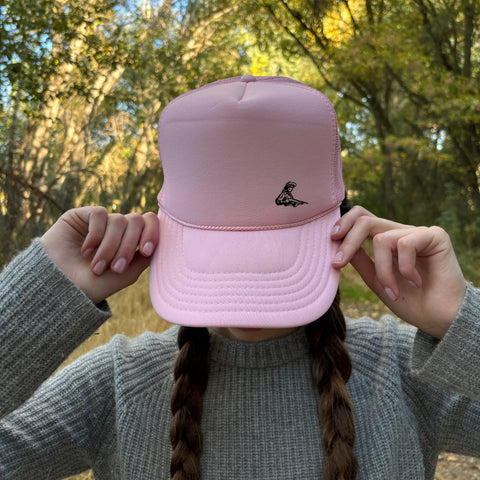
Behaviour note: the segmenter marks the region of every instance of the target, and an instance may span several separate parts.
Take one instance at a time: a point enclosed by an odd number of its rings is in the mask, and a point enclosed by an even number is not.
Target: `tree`
[[[480,243],[479,144],[479,51],[479,8],[474,0],[413,0],[409,3],[398,0],[263,0],[255,1],[145,0],[141,3],[124,0],[91,0],[77,4],[71,0],[12,0],[0,8],[2,106],[0,110],[0,227],[4,238],[1,262],[41,232],[63,211],[78,204],[101,203],[113,211],[128,212],[135,209],[156,209],[156,196],[163,178],[156,145],[156,125],[161,109],[172,99],[187,90],[217,79],[245,73],[291,76],[325,92],[334,103],[339,120],[344,154],[346,184],[353,198],[378,213],[413,223],[442,223],[460,239],[472,245]]]
[[[10,3],[2,8],[2,58],[3,68],[0,73],[4,104],[1,114],[0,171],[0,228],[4,237],[2,254],[4,259],[34,236],[42,232],[53,216],[72,206],[82,187],[82,177],[94,174],[88,168],[88,119],[92,118],[123,72],[122,60],[124,56],[119,40],[121,28],[112,26],[112,8],[120,3],[101,0],[80,5],[75,2],[58,0],[54,2],[24,0]]]
[[[408,2],[396,0],[345,0],[341,1],[263,0],[244,4],[247,27],[261,45],[279,45],[283,54],[289,58],[306,58],[315,67],[317,74],[309,83],[324,90],[334,102],[340,120],[343,142],[346,152],[346,169],[347,185],[358,199],[381,214],[409,222],[431,222],[442,220],[446,211],[461,219],[461,226],[478,224],[479,204],[479,138],[478,134],[479,58],[474,47],[478,42],[479,6],[472,0],[458,0],[451,2],[419,0]],[[470,242],[478,238],[472,231]]]
[[[21,0],[2,8],[2,59],[5,67],[0,72],[4,104],[0,119],[0,156],[0,227],[3,237],[1,263],[29,242],[32,237],[41,234],[63,211],[80,204],[101,203],[111,210],[125,213],[137,209],[156,209],[156,196],[162,181],[162,172],[156,144],[156,126],[161,109],[172,99],[187,90],[223,75],[237,74],[242,67],[241,42],[236,34],[227,35],[222,22],[201,17],[194,13],[201,2],[152,1],[140,4],[111,0],[92,0],[78,4],[69,0],[42,1]],[[221,34],[221,44],[211,40]]]

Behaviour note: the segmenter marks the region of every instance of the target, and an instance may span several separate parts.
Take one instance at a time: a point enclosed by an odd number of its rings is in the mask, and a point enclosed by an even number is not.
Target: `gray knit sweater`
[[[107,304],[94,306],[51,262],[39,244],[35,243],[8,266],[0,278],[0,452],[0,479],[47,479],[62,478],[93,467],[97,479],[168,479],[171,450],[169,437],[172,366],[177,353],[175,327],[162,334],[146,333],[132,340],[118,335],[108,345],[94,350],[45,382],[62,360],[110,316]],[[348,322],[347,345],[353,359],[353,374],[347,386],[354,402],[357,438],[354,449],[360,465],[359,480],[433,479],[437,454],[444,450],[480,455],[480,335],[479,292],[469,286],[459,315],[441,343],[388,317],[377,323],[367,318]],[[210,379],[204,400],[202,472],[203,479],[320,479],[324,458],[317,412],[317,397],[310,373],[310,358],[303,328],[285,338],[257,343],[234,342],[212,334]]]

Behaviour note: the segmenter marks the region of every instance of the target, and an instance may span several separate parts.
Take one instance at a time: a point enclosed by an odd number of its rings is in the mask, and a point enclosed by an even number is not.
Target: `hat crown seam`
[[[296,227],[307,224],[329,214],[340,207],[340,202],[328,209],[308,218],[294,222],[282,224],[262,225],[239,226],[225,225],[201,225],[185,221],[172,214],[161,202],[161,197],[158,204],[161,211],[174,221],[183,226],[204,230],[231,231],[254,231],[277,230],[279,229]]]

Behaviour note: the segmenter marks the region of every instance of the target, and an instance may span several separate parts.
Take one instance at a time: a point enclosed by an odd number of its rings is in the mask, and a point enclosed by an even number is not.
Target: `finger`
[[[88,232],[83,242],[81,250],[82,255],[86,258],[92,257],[94,252],[100,244],[104,236],[108,221],[108,213],[106,209],[102,207],[83,207],[76,210],[76,213],[79,219],[88,225]]]
[[[341,241],[333,261],[333,266],[337,268],[342,268],[350,262],[354,255],[361,247],[363,243],[368,237],[369,225],[368,226],[369,220],[367,216],[356,217],[354,222],[349,221],[338,225],[341,229],[333,236],[332,234],[332,239],[337,239]]]
[[[419,227],[412,229],[410,233],[401,237],[398,241],[397,247],[398,253],[398,268],[401,274],[412,286],[421,287],[423,282],[418,266],[419,262],[422,262],[425,258],[440,254],[447,254],[453,251],[450,240],[447,233],[439,227]]]
[[[342,240],[351,229],[358,219],[363,216],[371,217],[375,217],[372,213],[360,206],[355,206],[344,215],[336,222],[332,231],[332,239],[337,240]]]
[[[391,230],[375,236],[373,240],[374,253],[377,275],[379,281],[385,289],[389,297],[393,300],[397,299],[400,295],[399,282],[403,283],[402,277],[412,286],[418,289],[422,284],[422,280],[416,266],[419,252],[432,245],[433,236],[427,227],[408,227],[399,229]]]
[[[382,220],[370,215],[360,215],[353,218],[348,219],[346,223],[342,224],[341,228],[343,233],[343,238],[337,250],[337,253],[332,264],[336,267],[339,268],[343,267],[349,263],[355,254],[362,246],[366,239],[372,238],[378,228],[374,227]]]
[[[377,279],[387,295],[392,300],[396,300],[399,295],[399,290],[394,272],[394,260],[393,253],[396,252],[396,244],[401,231],[397,230],[393,230],[374,236],[372,241],[375,267]]]
[[[347,222],[342,224],[340,230],[334,235],[332,235],[332,239],[342,240],[333,262],[333,266],[339,268],[343,267],[350,262],[354,255],[361,247],[365,240],[374,238],[378,234],[394,229],[406,229],[411,227],[388,220],[383,219],[373,216],[367,211],[368,215],[361,215],[361,210],[358,215],[354,215],[352,224],[352,218],[347,219]]]
[[[112,260],[116,255],[119,247],[121,244],[124,233],[128,225],[128,221],[125,216],[118,214],[109,214],[107,225],[103,237],[95,255],[91,263],[91,270],[97,275],[101,275],[109,266]]]
[[[142,272],[149,266],[150,258],[145,257],[137,251],[125,272],[121,275],[118,274],[110,270],[106,270],[101,276],[101,283],[94,289],[92,291],[89,296],[94,303],[98,303],[111,295],[132,284],[136,281]]]
[[[124,216],[128,223],[122,237],[121,242],[114,257],[111,262],[111,270],[116,273],[123,273],[127,268],[136,253],[143,230],[145,225],[144,218],[140,215],[136,213],[132,213]]]
[[[377,275],[376,264],[363,249],[360,249],[354,256],[350,262],[357,272],[358,272],[365,283],[387,306],[392,306],[396,299],[390,292],[387,291],[379,281]]]
[[[152,255],[158,243],[159,231],[159,223],[157,215],[152,212],[148,212],[143,215],[144,221],[144,226],[141,237],[139,245],[140,245],[140,251],[146,258]]]
[[[375,285],[375,280],[376,276],[375,265],[373,261],[363,248],[360,248],[355,254],[352,258],[350,263],[360,275],[363,280],[368,287],[374,291]]]
[[[417,261],[418,251],[420,251],[431,242],[431,238],[423,229],[419,230],[414,234],[410,234],[400,238],[397,244],[398,268],[400,273],[408,282],[412,286],[419,289],[422,285],[422,279],[417,269]]]

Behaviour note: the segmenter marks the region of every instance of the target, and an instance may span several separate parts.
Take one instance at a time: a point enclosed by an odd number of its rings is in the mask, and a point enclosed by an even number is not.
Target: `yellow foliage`
[[[344,42],[354,35],[354,29],[351,20],[350,14],[344,3],[341,3],[330,10],[323,20],[323,35],[336,47],[340,46]],[[362,2],[354,1],[349,3],[350,9],[356,11],[361,9],[360,4]]]

